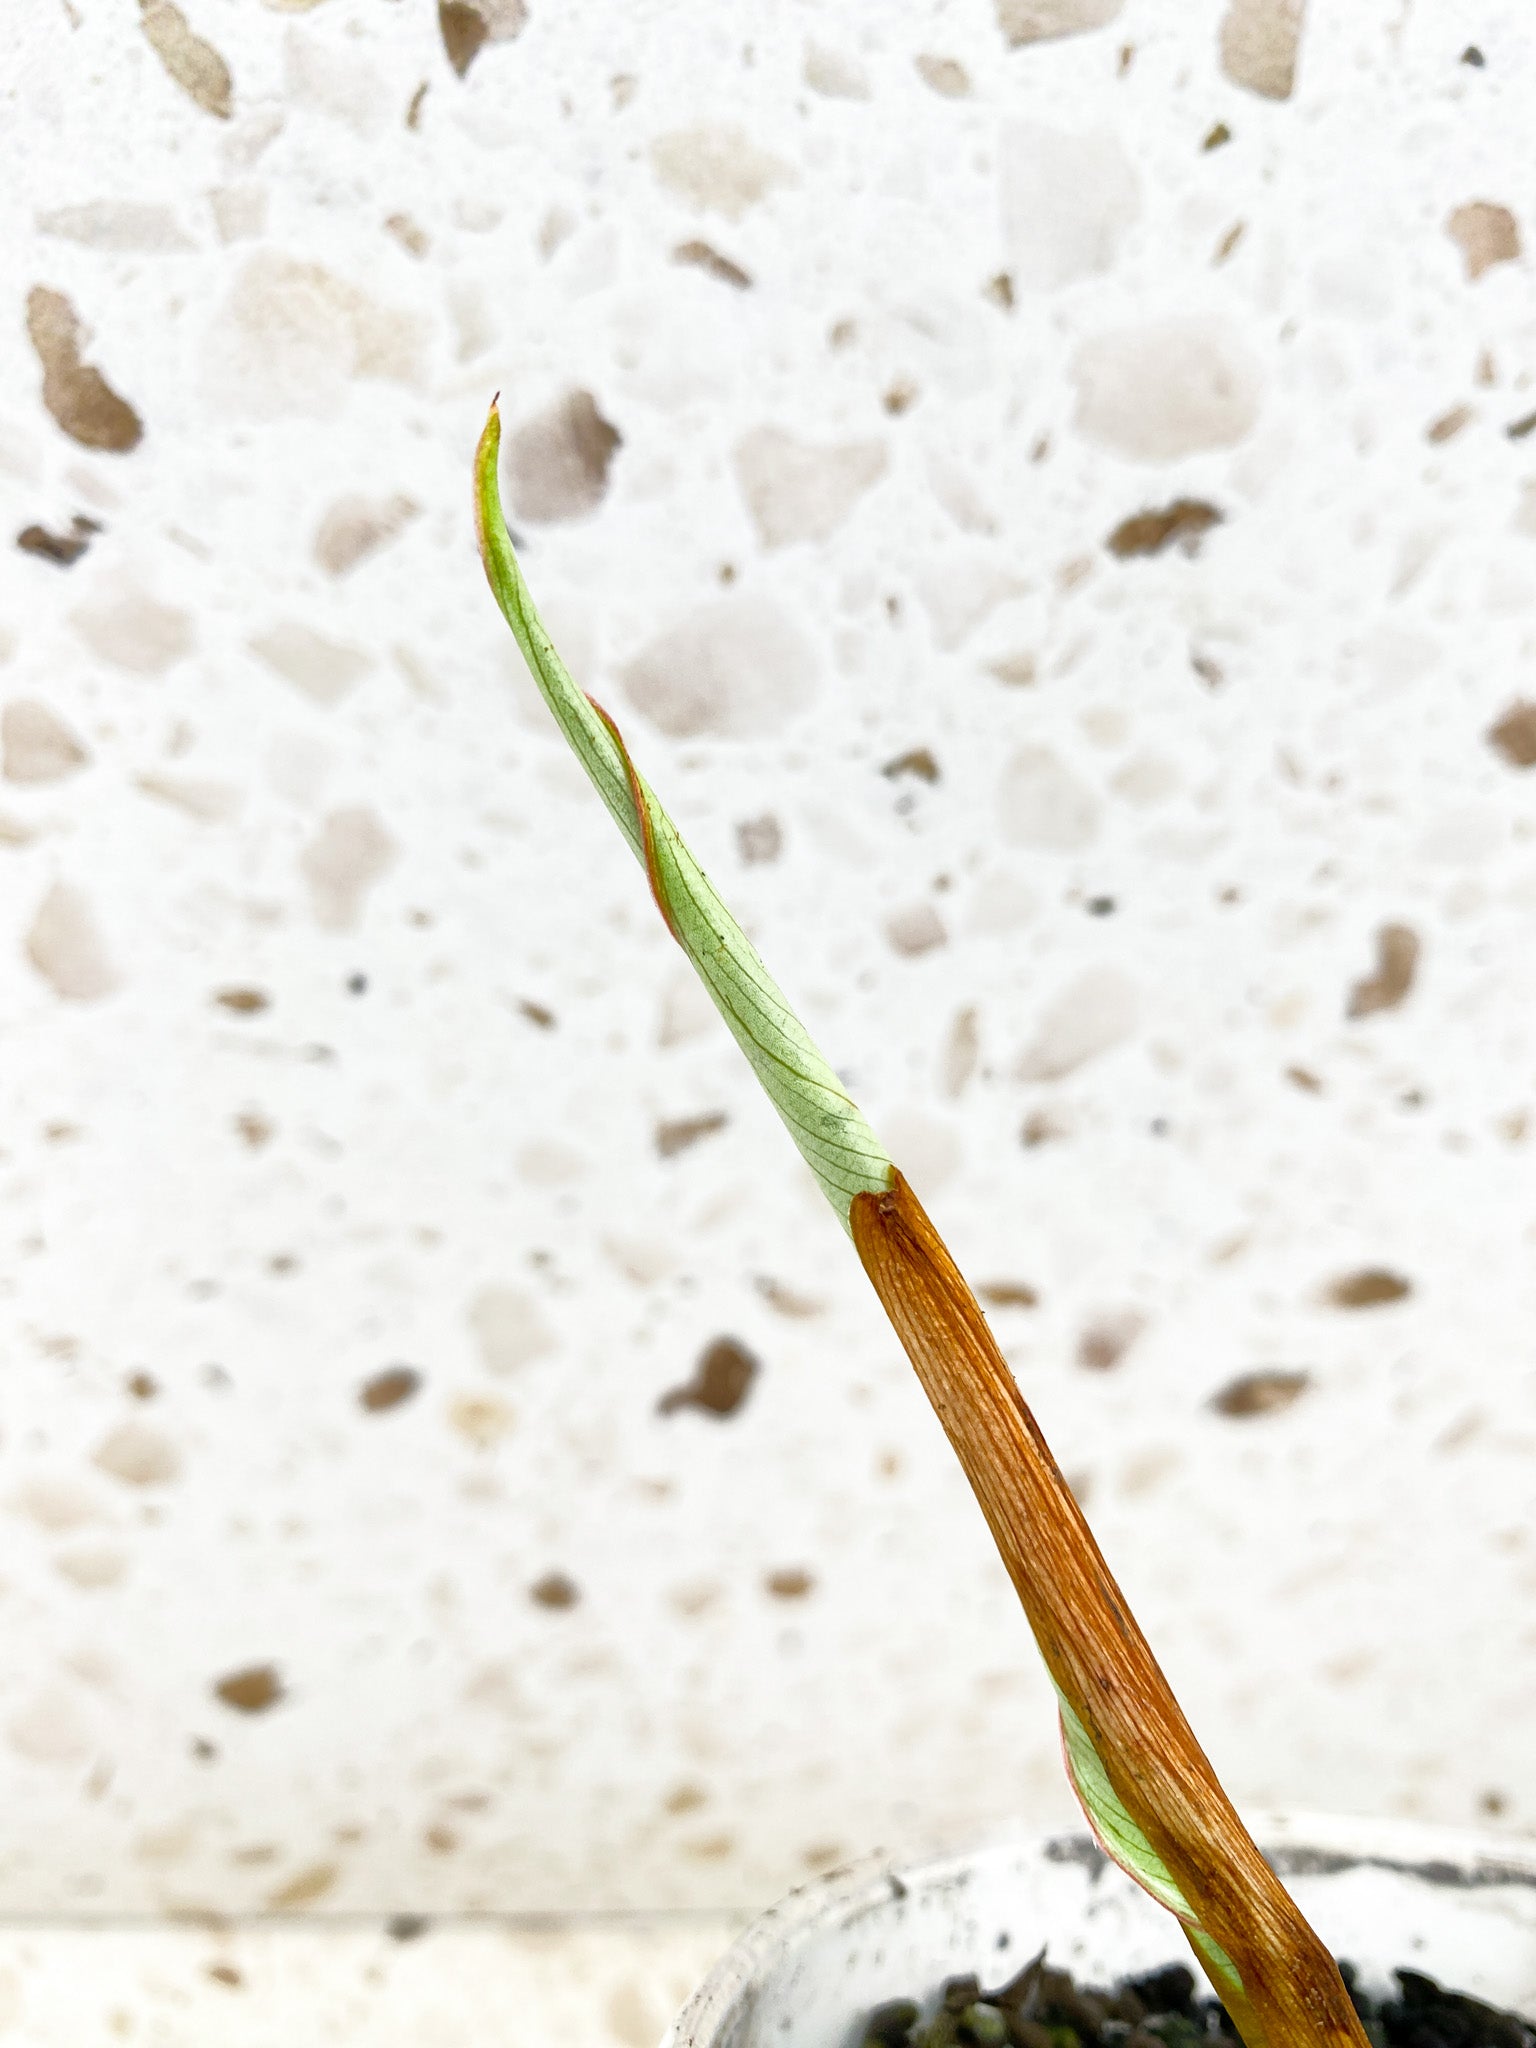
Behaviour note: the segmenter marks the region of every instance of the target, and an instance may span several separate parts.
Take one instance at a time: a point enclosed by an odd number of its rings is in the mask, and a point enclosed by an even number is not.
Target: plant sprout
[[[1070,1782],[1102,1849],[1177,1919],[1249,2048],[1366,2047],[1366,2037],[1333,1960],[1248,1835],[1181,1711],[1027,1405],[975,1299],[922,1206],[799,1021],[639,771],[613,719],[574,684],[536,613],[503,517],[498,482],[500,419],[494,402],[476,454],[474,496],[480,547],[488,581],[545,701],[643,869],[660,915],[702,980],[843,1226],[968,1477],[1020,1599],[1058,1696],[1063,1753]]]

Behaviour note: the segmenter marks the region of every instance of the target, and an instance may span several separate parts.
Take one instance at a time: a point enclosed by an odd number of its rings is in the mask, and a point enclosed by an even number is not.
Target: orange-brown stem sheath
[[[682,944],[674,915],[667,901],[657,860],[654,829],[649,809],[643,798],[638,772],[618,726],[602,705],[589,693],[585,693],[587,702],[605,727],[617,750],[628,781],[630,798],[641,840],[643,859],[648,882],[654,902],[674,940]]]
[[[1165,1864],[1204,1931],[1222,1947],[1241,1975],[1252,2012],[1234,2015],[1251,2047],[1366,2048],[1366,2038],[1334,1963],[1258,1851],[1224,1792],[1126,1604],[974,1298],[925,1212],[900,1174],[886,1195],[859,1194],[852,1204],[852,1235],[861,1261],[965,1470],[1029,1619],[1050,1674],[1087,1729],[1116,1793]]]

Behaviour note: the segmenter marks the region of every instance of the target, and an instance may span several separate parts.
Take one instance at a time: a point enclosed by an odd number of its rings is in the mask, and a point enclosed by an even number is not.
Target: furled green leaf
[[[858,1193],[888,1186],[891,1160],[809,1036],[633,762],[615,725],[575,684],[536,614],[505,525],[498,489],[499,417],[493,409],[476,458],[476,510],[488,580],[545,700],[646,873],[663,916],[702,980],[846,1230],[852,1201]]]
[[[1249,2048],[1368,2048],[1338,1970],[1246,1832],[1179,1708],[1027,1406],[979,1306],[931,1221],[800,1024],[636,768],[614,723],[571,679],[535,612],[503,521],[498,486],[499,421],[494,406],[477,454],[474,502],[487,576],[545,700],[642,866],[661,914],[694,965],[854,1243],[861,1261],[961,1461],[1024,1607],[1059,1696],[1067,1771],[1105,1851],[1179,1919]]]

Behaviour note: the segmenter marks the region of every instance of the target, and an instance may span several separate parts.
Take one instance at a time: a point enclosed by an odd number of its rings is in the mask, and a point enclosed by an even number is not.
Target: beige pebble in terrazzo
[[[366,894],[394,862],[397,854],[395,843],[375,813],[366,806],[343,807],[329,814],[301,857],[300,866],[309,889],[316,919],[326,930],[345,930],[357,924]]]
[[[491,1286],[481,1289],[470,1302],[466,1318],[486,1369],[496,1374],[511,1373],[552,1351],[556,1345],[537,1300],[524,1289],[504,1286]]]
[[[936,646],[945,653],[960,647],[975,629],[1003,604],[1029,591],[1029,580],[1020,570],[1015,550],[960,544],[935,551],[920,566],[914,578],[917,595],[929,619]]]
[[[349,495],[336,501],[325,513],[315,534],[314,553],[318,565],[333,576],[343,576],[394,538],[420,513],[420,506],[406,494],[398,493],[380,500]]]
[[[1019,47],[1035,42],[1073,35],[1104,26],[1120,15],[1124,0],[996,0],[997,23],[1010,47]]]
[[[1219,49],[1222,69],[1232,81],[1263,97],[1286,101],[1293,93],[1305,0],[1230,0],[1220,28]]]
[[[180,1475],[183,1460],[177,1447],[159,1431],[137,1422],[124,1422],[110,1432],[94,1454],[93,1463],[105,1473],[135,1487],[163,1486],[172,1482]]]
[[[93,1748],[92,1730],[73,1696],[61,1686],[48,1687],[12,1716],[5,1731],[11,1748],[29,1762],[57,1766],[77,1765]]]
[[[803,61],[803,77],[808,88],[824,97],[866,101],[870,95],[869,75],[860,64],[848,54],[820,43],[807,43]]]
[[[112,254],[182,252],[196,247],[170,207],[131,200],[99,200],[44,210],[37,215],[38,232]]]
[[[828,446],[811,445],[780,429],[764,425],[749,432],[736,444],[733,461],[737,479],[764,548],[773,549],[803,540],[824,541],[846,520],[856,503],[885,473],[888,458],[881,442],[864,441]]]
[[[1075,425],[1086,437],[1134,461],[1164,462],[1196,452],[1236,446],[1257,421],[1263,389],[1262,373],[1253,352],[1230,322],[1178,316],[1098,335],[1080,344],[1071,369],[1077,397]]]
[[[201,823],[208,824],[219,822],[235,815],[241,807],[241,793],[235,785],[209,778],[186,776],[163,771],[149,771],[135,778],[135,786],[143,793]]]
[[[109,956],[88,899],[69,883],[57,882],[46,893],[33,920],[25,942],[27,956],[60,997],[74,1001],[94,1001],[111,994],[121,981]]]
[[[229,68],[217,49],[193,31],[184,12],[169,0],[140,0],[141,29],[169,75],[204,111],[227,120],[233,110],[233,85]]]
[[[81,607],[73,614],[76,631],[94,653],[117,667],[139,675],[160,676],[191,654],[196,637],[191,616],[176,606],[165,604],[142,591],[124,588]]]
[[[284,44],[284,90],[290,105],[340,122],[365,141],[375,139],[391,118],[388,89],[384,74],[351,43],[340,46],[293,25],[288,29]]]
[[[326,706],[338,704],[374,666],[373,656],[362,649],[333,640],[299,621],[283,620],[250,639],[250,648],[264,663],[314,702]]]
[[[922,902],[904,908],[894,913],[886,920],[885,931],[889,943],[896,952],[907,957],[919,956],[945,944],[948,937],[943,923],[932,904]]]
[[[1116,137],[1107,132],[1074,132],[1032,122],[1009,125],[999,148],[999,178],[1004,237],[1012,283],[1018,292],[1046,292],[1111,269],[1141,210],[1140,184]]]
[[[820,688],[820,663],[813,647],[774,599],[761,593],[740,590],[704,606],[657,638],[621,671],[626,698],[663,734],[680,739],[708,736],[735,739],[761,738],[775,733],[814,701]]]
[[[9,781],[24,784],[44,784],[59,781],[82,767],[90,758],[82,742],[48,706],[36,700],[18,699],[6,704],[0,715],[0,770]]]
[[[738,220],[777,187],[793,181],[794,173],[782,159],[760,147],[735,125],[702,124],[659,137],[651,146],[651,163],[661,184],[701,209],[719,212],[729,220]]]
[[[1031,743],[1017,749],[1006,763],[998,784],[999,823],[1004,837],[1012,843],[1043,851],[1066,853],[1078,851],[1090,845],[1098,835],[1102,806],[1097,796],[1049,747]]]
[[[82,446],[119,453],[131,452],[142,439],[143,425],[135,409],[111,387],[96,367],[82,361],[83,326],[72,303],[63,293],[38,285],[27,294],[26,315],[28,336],[43,368],[43,403],[58,425]]]
[[[935,93],[946,98],[963,98],[969,96],[972,90],[971,80],[964,66],[956,58],[923,52],[914,59],[915,68],[922,79]]]
[[[611,465],[622,439],[617,429],[602,415],[590,391],[571,390],[546,411],[511,428],[506,439],[504,461],[513,515],[526,522],[556,522],[578,518],[595,510],[606,493]]]
[[[100,1493],[76,1478],[38,1476],[25,1480],[7,1504],[49,1533],[65,1533],[82,1527],[104,1516]]]
[[[1522,250],[1516,218],[1506,206],[1489,201],[1479,200],[1457,207],[1447,219],[1446,231],[1462,252],[1468,280],[1474,282],[1496,265],[1518,260]]]
[[[1027,1081],[1054,1081],[1129,1040],[1137,1026],[1139,1006],[1136,986],[1122,970],[1107,965],[1084,970],[1070,981],[1041,1011],[1032,1039],[1017,1063],[1018,1078]]]
[[[371,378],[409,385],[421,376],[428,331],[422,315],[390,307],[318,264],[266,248],[249,257],[207,333],[203,378],[209,400],[230,415],[260,418],[290,416],[323,418],[334,412],[351,378]]]

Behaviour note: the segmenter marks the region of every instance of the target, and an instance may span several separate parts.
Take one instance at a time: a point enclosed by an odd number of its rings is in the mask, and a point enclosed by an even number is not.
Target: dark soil
[[[973,1975],[946,1980],[936,2013],[925,2019],[915,1999],[896,1999],[873,2008],[863,2026],[863,2048],[1194,2048],[1197,2043],[1237,2040],[1229,2015],[1213,1996],[1197,1996],[1193,1972],[1179,1963],[1126,1980],[1111,1990],[1077,1985],[1068,1971],[1047,1967],[1043,1952],[1002,1986],[987,1991]],[[1353,1967],[1341,1961],[1341,1971],[1374,2048],[1536,2048],[1536,2026],[1466,1995],[1446,1990],[1415,1970],[1397,1970],[1398,1995],[1379,2001],[1358,1988]]]

